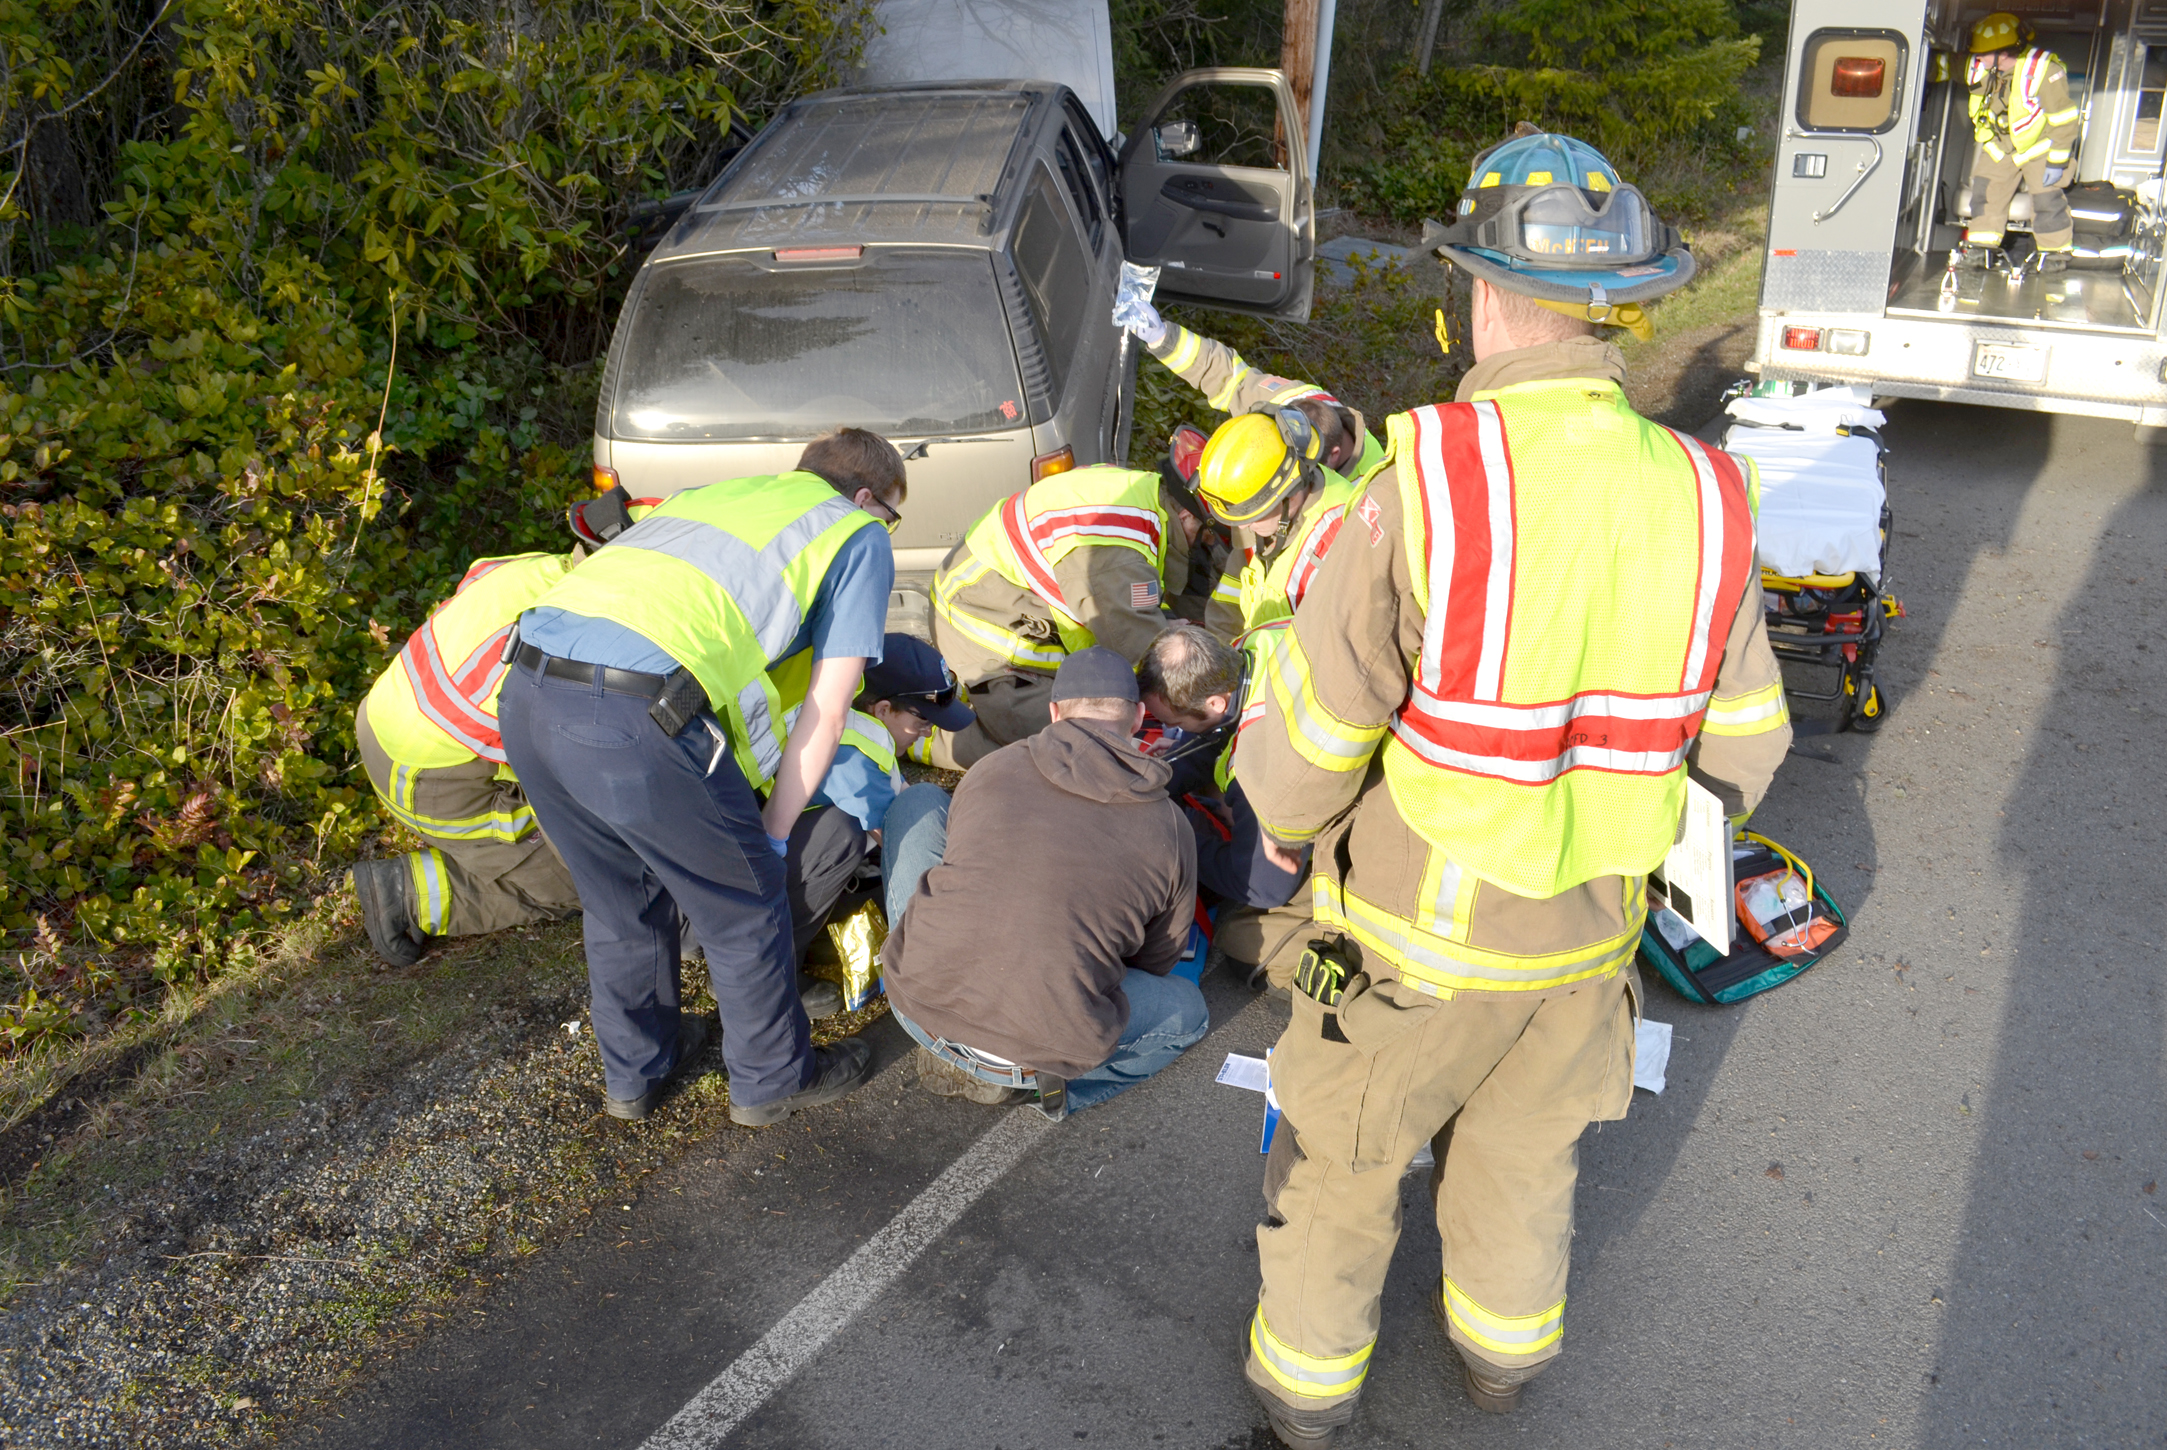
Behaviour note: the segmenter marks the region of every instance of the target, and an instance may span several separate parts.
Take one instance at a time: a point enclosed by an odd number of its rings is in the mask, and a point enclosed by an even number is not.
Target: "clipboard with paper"
[[[1730,827],[1722,802],[1711,792],[1688,778],[1683,827],[1680,838],[1648,881],[1649,909],[1668,908],[1721,956],[1730,953],[1735,918]]]

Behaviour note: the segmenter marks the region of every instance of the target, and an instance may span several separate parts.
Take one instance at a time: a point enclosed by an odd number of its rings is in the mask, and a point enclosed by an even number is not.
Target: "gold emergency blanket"
[[[855,909],[830,921],[822,937],[808,950],[807,975],[835,982],[842,992],[845,1009],[854,1011],[866,1005],[881,989],[880,953],[889,929],[879,903],[869,899]]]

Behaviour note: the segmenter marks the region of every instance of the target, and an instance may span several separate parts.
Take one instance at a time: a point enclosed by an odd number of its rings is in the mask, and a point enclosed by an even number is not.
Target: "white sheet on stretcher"
[[[1758,540],[1761,564],[1787,575],[1861,573],[1878,585],[1881,565],[1880,515],[1886,495],[1878,471],[1878,449],[1870,438],[1842,436],[1833,431],[1839,422],[1870,426],[1881,420],[1873,411],[1830,396],[1851,389],[1829,389],[1797,399],[1739,399],[1730,406],[1734,416],[1800,423],[1803,432],[1781,427],[1731,426],[1725,439],[1726,450],[1753,458],[1760,473]]]

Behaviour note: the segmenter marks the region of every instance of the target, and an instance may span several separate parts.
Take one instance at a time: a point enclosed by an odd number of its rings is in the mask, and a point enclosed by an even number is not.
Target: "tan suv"
[[[635,498],[660,497],[691,485],[787,470],[806,440],[838,424],[868,427],[893,440],[909,460],[911,495],[895,539],[899,589],[918,591],[961,534],[996,501],[1052,473],[1126,456],[1137,356],[1109,316],[1122,258],[1162,266],[1160,297],[1305,318],[1308,312],[1314,228],[1293,95],[1278,71],[1217,69],[1184,74],[1153,102],[1149,123],[1116,157],[1072,92],[1056,83],[1002,81],[824,92],[789,104],[687,211],[640,268],[619,319],[602,380],[594,442],[597,487],[622,483]]]

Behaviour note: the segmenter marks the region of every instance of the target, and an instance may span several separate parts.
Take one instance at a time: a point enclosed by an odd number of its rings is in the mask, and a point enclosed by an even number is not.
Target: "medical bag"
[[[1639,957],[1687,1000],[1704,1005],[1734,1004],[1783,984],[1818,963],[1845,940],[1849,928],[1842,908],[1815,879],[1811,869],[1790,851],[1768,838],[1748,832],[1734,852],[1733,871],[1736,929],[1729,954],[1720,954],[1673,913],[1661,908],[1651,911],[1639,945]]]

